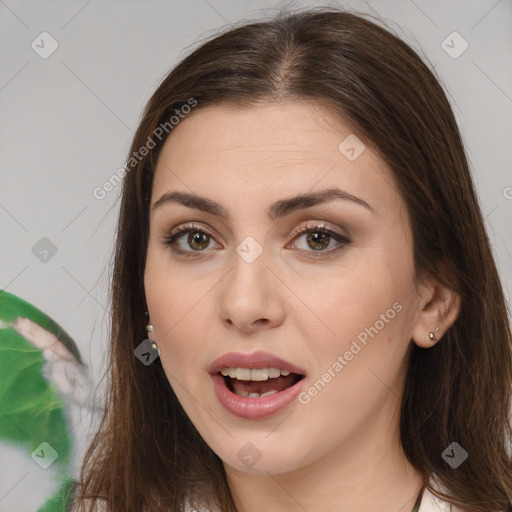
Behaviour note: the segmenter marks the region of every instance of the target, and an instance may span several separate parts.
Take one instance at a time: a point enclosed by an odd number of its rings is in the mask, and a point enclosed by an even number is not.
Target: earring
[[[153,331],[153,326],[148,324],[146,328],[148,333]],[[155,341],[151,340],[152,346],[152,348],[158,350],[158,349],[157,345]]]
[[[146,329],[148,333],[153,331],[154,329],[154,327],[150,324],[149,323],[146,327]],[[154,349],[158,350],[158,348],[156,342],[152,340],[148,340],[151,341],[152,347]],[[145,316],[149,319],[149,313],[147,312],[145,312]]]
[[[146,327],[147,332],[152,332],[153,330],[153,326],[149,324]],[[145,314],[145,316],[148,320],[149,322],[149,312],[146,311]]]
[[[429,332],[429,339],[433,342],[439,341],[438,340],[435,334],[439,331],[439,326],[437,326],[435,330],[435,333],[433,332]]]

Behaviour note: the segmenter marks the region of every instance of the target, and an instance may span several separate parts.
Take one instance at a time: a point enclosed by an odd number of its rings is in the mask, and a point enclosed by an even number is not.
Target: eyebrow
[[[272,220],[283,217],[295,211],[315,206],[319,204],[336,200],[345,200],[350,201],[366,208],[373,212],[373,208],[364,200],[338,188],[332,188],[327,190],[311,193],[307,193],[290,198],[277,201],[271,205],[266,212],[268,217]],[[230,220],[230,216],[228,212],[222,205],[208,198],[193,194],[175,191],[163,194],[152,206],[152,212],[166,204],[175,203],[202,211],[219,217],[226,220]]]

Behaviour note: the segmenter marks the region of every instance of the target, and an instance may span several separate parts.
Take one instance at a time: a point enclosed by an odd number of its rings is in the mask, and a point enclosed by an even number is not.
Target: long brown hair
[[[402,402],[400,428],[402,446],[409,461],[423,474],[426,485],[435,473],[448,492],[430,491],[468,512],[503,510],[512,502],[511,427],[509,417],[512,394],[512,340],[505,301],[479,207],[459,130],[447,97],[434,73],[406,43],[366,17],[335,8],[322,7],[281,13],[271,19],[242,24],[210,38],[179,63],[162,82],[147,105],[132,144],[119,214],[111,295],[112,304],[109,386],[102,425],[86,455],[75,503],[85,510],[94,500],[102,500],[110,512],[182,510],[187,497],[202,490],[204,502],[225,512],[235,511],[221,460],[204,442],[184,412],[170,386],[159,361],[145,367],[134,356],[134,350],[145,337],[145,296],[143,282],[149,227],[149,206],[154,168],[166,137],[155,138],[155,131],[192,100],[197,102],[196,109],[226,101],[244,107],[260,102],[306,100],[322,104],[354,126],[360,138],[372,146],[391,168],[411,219],[416,276],[433,276],[461,295],[461,310],[457,320],[434,348],[422,349],[413,343]],[[457,442],[468,452],[468,459],[456,469],[450,468],[441,455],[452,442]],[[142,158],[140,150],[151,139],[155,146]]]

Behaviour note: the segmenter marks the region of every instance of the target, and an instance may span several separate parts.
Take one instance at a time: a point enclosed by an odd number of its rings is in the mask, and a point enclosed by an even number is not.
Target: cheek
[[[194,397],[202,396],[200,390],[204,383],[199,377],[204,373],[204,369],[199,363],[204,352],[204,341],[208,336],[208,328],[209,322],[200,322],[200,300],[195,293],[190,292],[187,287],[180,286],[179,280],[163,273],[154,280],[148,278],[146,292],[148,308],[151,315],[151,321],[154,326],[152,337],[157,343],[160,354],[160,360],[169,383],[180,402],[190,416],[197,421],[196,415],[190,413],[196,405]]]
[[[296,283],[294,290],[299,297],[305,297],[304,301],[311,313],[310,318],[314,317],[323,325],[322,334],[333,339],[352,339],[367,328],[376,324],[379,331],[399,322],[401,316],[398,310],[402,310],[404,305],[408,301],[414,286],[412,278],[407,278],[407,271],[395,272],[385,261],[379,265],[369,265],[368,261],[331,273],[323,279],[321,285],[304,281]]]
[[[146,299],[152,322],[155,328],[154,334],[157,342],[166,343],[174,338],[175,333],[183,330],[185,326],[199,326],[197,320],[201,315],[208,292],[209,286],[206,280],[195,274],[191,278],[192,272],[173,263],[166,249],[156,249],[150,245],[144,278],[144,283]]]
[[[185,278],[168,266],[164,259],[154,254],[158,251],[148,251],[148,255],[144,281],[146,300],[151,321],[154,328],[151,338],[156,342],[160,351],[160,358],[166,372],[172,375],[183,373],[179,371],[188,358],[193,358],[197,348],[193,342],[200,337],[192,335],[191,328],[198,324],[192,320],[198,317],[198,305],[200,301],[197,291],[197,284],[187,283]],[[183,339],[183,332],[190,332],[188,339]]]
[[[388,249],[367,250],[368,257],[353,260],[343,268],[332,272],[329,278],[322,279],[322,286],[311,286],[297,289],[297,293],[307,297],[307,304],[315,316],[308,315],[309,319],[299,316],[303,338],[314,361],[315,371],[313,381],[320,379],[320,388],[327,380],[333,384],[320,402],[344,395],[351,406],[358,406],[350,400],[367,390],[368,396],[378,394],[383,385],[375,375],[392,385],[400,374],[410,342],[410,331],[415,306],[414,281],[412,273],[412,261],[407,253],[403,258]],[[329,371],[337,377],[332,378]]]

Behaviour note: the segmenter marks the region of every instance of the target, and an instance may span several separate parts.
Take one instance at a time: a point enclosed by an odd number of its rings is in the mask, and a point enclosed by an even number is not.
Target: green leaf
[[[70,428],[65,412],[65,402],[58,395],[55,386],[44,378],[42,372],[45,362],[42,352],[13,329],[0,329],[0,439],[11,442],[23,447],[30,453],[42,442],[46,441],[57,451],[58,457],[54,464],[67,467],[69,463],[72,442],[69,432]]]
[[[66,512],[69,510],[72,503],[74,494],[75,486],[76,485],[75,481],[70,478],[65,480],[60,488],[55,495],[46,502],[43,506],[38,509],[38,512]]]
[[[18,297],[3,290],[0,290],[0,322],[8,323],[15,322],[18,317],[28,318],[56,336],[68,349],[76,358],[80,362],[82,362],[80,356],[79,351],[75,343],[68,333],[58,324],[47,315],[34,306]]]

